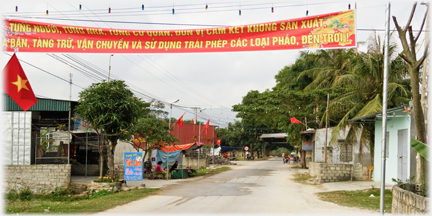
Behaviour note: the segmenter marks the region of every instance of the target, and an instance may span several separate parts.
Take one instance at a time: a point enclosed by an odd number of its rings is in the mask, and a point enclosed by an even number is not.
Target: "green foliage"
[[[9,192],[9,193],[6,194],[6,199],[9,200],[14,201],[18,199],[19,199],[19,197],[15,190],[13,189],[12,188]]]
[[[325,124],[327,93],[330,97],[329,114],[329,127],[335,127],[331,136],[331,144],[335,144],[341,131],[349,127],[347,141],[352,142],[357,139],[356,135],[360,135],[360,152],[368,148],[373,154],[374,142],[374,128],[365,124],[351,124],[348,120],[354,118],[372,114],[382,110],[384,57],[382,44],[378,37],[373,35],[368,42],[367,52],[356,53],[355,49],[342,49],[320,50],[313,52],[301,52],[294,64],[284,67],[275,77],[277,85],[271,90],[267,90],[263,92],[253,91],[248,92],[243,98],[242,103],[233,106],[233,110],[239,113],[235,116],[242,119],[241,124],[247,124],[251,127],[265,127],[269,130],[276,130],[288,133],[287,140],[291,146],[301,146],[300,132],[307,129],[303,124],[291,124],[289,118],[293,117],[305,123],[311,128],[323,128]],[[392,43],[390,49],[391,60],[389,74],[388,97],[388,104],[389,108],[400,106],[409,102],[412,94],[406,63],[394,53],[396,46]]]
[[[97,192],[92,194],[89,199],[95,199],[105,196],[116,193],[111,191],[112,192],[110,192],[106,190],[101,190]]]
[[[65,190],[63,186],[59,187],[56,187],[54,191],[53,191],[50,193],[54,196],[62,196],[71,195],[72,193],[72,192],[66,189]]]
[[[47,139],[46,136],[50,132],[48,127],[46,127],[45,130],[44,130],[41,132],[40,147],[42,147],[43,150],[46,151],[48,150],[48,145],[50,142],[54,142],[55,140],[51,138],[52,139]]]
[[[18,197],[21,201],[27,200],[28,201],[32,199],[32,195],[33,196],[31,191],[27,188],[28,189],[25,189],[19,192]]]
[[[30,201],[10,200],[6,199],[4,204],[6,213],[11,214],[19,213],[34,214],[46,213],[44,209],[49,209],[49,214],[65,214],[69,213],[76,214],[86,214],[100,212],[120,205],[124,205],[130,202],[142,199],[157,192],[159,188],[149,188],[147,189],[140,189],[124,192],[112,193],[100,192],[96,197],[92,196],[91,197],[85,196],[80,197],[76,196],[53,196],[52,194],[44,195],[33,195],[33,197]]]
[[[109,140],[114,144],[116,144],[118,139],[125,140],[131,139],[133,134],[129,132],[131,128],[138,120],[146,115],[151,111],[148,108],[150,104],[140,100],[139,98],[133,96],[133,92],[128,89],[124,81],[112,80],[109,82],[95,83],[90,86],[79,93],[79,105],[74,109],[84,121],[89,122],[94,129],[98,129],[104,132]]]
[[[372,189],[352,191],[340,191],[322,192],[318,193],[318,196],[321,200],[335,203],[339,205],[374,210],[378,211],[380,208],[380,188],[375,188],[377,189]],[[391,213],[392,207],[392,191],[387,189],[386,188],[384,198],[384,209],[386,213]],[[372,193],[375,197],[370,197]]]
[[[194,176],[211,175],[220,173],[226,171],[230,170],[232,168],[228,167],[219,167],[221,168],[211,169],[202,168],[198,170],[193,170],[191,174],[189,175]]]
[[[411,139],[411,143],[410,144],[415,150],[418,153],[422,156],[428,161],[429,161],[429,146],[417,140],[413,139]]]
[[[149,149],[144,148],[144,150],[148,150],[150,152],[156,147],[162,147],[167,145],[167,143],[177,142],[180,141],[168,132],[169,126],[164,120],[157,119],[154,115],[150,115],[143,118],[139,119],[137,123],[131,129],[132,132],[140,137],[142,139],[138,139],[138,142],[143,142],[147,143],[152,144]]]
[[[274,152],[277,156],[282,156],[283,153],[288,154],[290,154],[290,150],[287,150],[289,149],[282,147],[277,148]]]

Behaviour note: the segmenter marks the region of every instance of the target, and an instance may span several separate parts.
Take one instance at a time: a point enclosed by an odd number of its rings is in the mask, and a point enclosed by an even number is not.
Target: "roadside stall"
[[[176,178],[188,178],[189,176],[193,171],[193,169],[189,168],[183,168],[183,155],[188,154],[194,150],[200,149],[203,145],[203,143],[194,142],[194,143],[176,145],[172,146],[169,147],[169,159],[167,163],[168,147],[163,147],[159,149],[156,149],[156,153],[153,159],[153,151],[152,154],[152,162],[162,161],[162,167],[167,168],[165,169],[169,170],[169,167],[173,165],[176,161],[178,161],[180,165],[175,171],[172,175]],[[189,166],[189,163],[186,164]]]

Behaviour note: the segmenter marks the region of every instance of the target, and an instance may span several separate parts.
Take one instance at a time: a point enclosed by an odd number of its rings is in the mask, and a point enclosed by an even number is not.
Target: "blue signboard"
[[[302,150],[312,150],[312,142],[310,141],[302,141]]]
[[[124,180],[127,181],[142,181],[143,179],[143,152],[125,152],[124,155]]]

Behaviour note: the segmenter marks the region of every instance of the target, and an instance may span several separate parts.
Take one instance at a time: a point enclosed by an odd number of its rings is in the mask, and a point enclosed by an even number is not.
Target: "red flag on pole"
[[[208,132],[208,131],[210,119],[209,119],[206,124],[205,126],[206,130],[206,135]]]
[[[22,110],[26,111],[36,103],[37,103],[37,100],[25,74],[20,64],[18,59],[15,54],[14,54],[9,61],[3,70],[4,81],[3,86],[5,92],[20,106]]]
[[[192,117],[191,124],[194,124],[193,118]]]
[[[186,112],[177,120],[177,124],[179,125],[180,129],[183,129],[183,117]]]
[[[291,123],[301,123],[301,121],[297,120],[295,117],[291,117]]]
[[[221,145],[221,139],[218,139],[217,141],[217,145]]]

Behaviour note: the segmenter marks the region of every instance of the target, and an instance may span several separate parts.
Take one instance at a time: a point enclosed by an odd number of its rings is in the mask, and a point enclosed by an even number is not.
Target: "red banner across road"
[[[274,22],[227,27],[183,30],[137,30],[115,29],[75,26],[53,24],[20,20],[8,19],[4,20],[4,27],[3,50],[11,52],[44,52],[51,53],[55,52],[68,53],[188,53],[211,52],[260,51],[320,48],[344,48],[356,46],[355,23],[355,10],[339,12]]]

